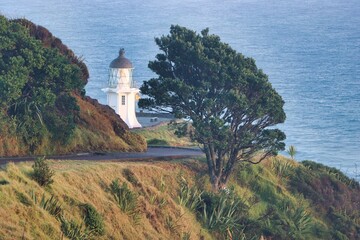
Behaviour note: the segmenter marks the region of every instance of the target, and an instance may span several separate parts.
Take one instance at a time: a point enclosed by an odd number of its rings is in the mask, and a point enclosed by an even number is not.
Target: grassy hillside
[[[38,200],[44,195],[47,200],[52,196],[58,199],[64,218],[75,221],[81,224],[83,217],[81,204],[91,204],[102,217],[105,225],[105,232],[103,236],[97,236],[93,239],[178,239],[190,233],[192,239],[199,239],[200,235],[208,239],[212,237],[203,229],[193,213],[178,204],[176,200],[178,185],[176,177],[181,175],[193,182],[192,172],[189,168],[177,163],[101,163],[77,161],[51,161],[50,165],[55,171],[54,182],[50,188],[42,188],[29,177],[31,172],[31,163],[24,163],[17,165],[9,164],[6,170],[0,172],[0,228],[0,239],[19,239],[23,236],[27,239],[61,239],[62,234],[60,221],[34,201],[36,195]],[[118,178],[120,183],[126,182],[130,189],[138,195],[138,203],[133,213],[124,213],[120,208],[110,190],[111,182]]]
[[[244,165],[238,168],[227,190],[218,196],[211,193],[205,166],[201,159],[170,162],[132,162],[124,163],[73,161],[50,161],[50,167],[55,171],[54,182],[50,187],[41,187],[31,178],[32,172],[31,163],[9,164],[0,174],[0,239],[40,239],[59,239],[69,233],[70,229],[64,230],[66,223],[74,221],[73,228],[80,229],[82,233],[86,233],[84,205],[91,205],[103,221],[103,236],[87,232],[90,236],[81,239],[232,239],[271,239],[360,239],[360,188],[358,183],[352,181],[336,170],[310,162],[302,164],[280,157],[275,159],[269,159],[259,165]],[[59,202],[44,208],[40,200],[43,196],[46,201],[52,196]],[[120,198],[116,198],[113,191],[116,186],[123,191]],[[61,217],[51,212],[57,205],[61,210]],[[126,207],[122,209],[119,199],[128,200]],[[114,184],[117,178],[118,185]]]

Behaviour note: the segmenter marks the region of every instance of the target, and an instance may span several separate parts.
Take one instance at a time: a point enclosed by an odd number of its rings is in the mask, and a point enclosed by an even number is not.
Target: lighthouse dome
[[[125,52],[123,48],[119,50],[119,56],[111,62],[109,67],[112,68],[133,68],[133,66],[131,62],[126,58],[125,57]]]

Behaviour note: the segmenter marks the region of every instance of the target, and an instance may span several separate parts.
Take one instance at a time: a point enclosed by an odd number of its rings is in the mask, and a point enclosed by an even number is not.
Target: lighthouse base
[[[135,88],[120,89],[116,88],[105,88],[101,90],[107,93],[107,102],[109,106],[115,110],[115,111],[122,119],[128,126],[130,128],[142,128],[141,124],[138,122],[135,111],[136,101],[136,96],[139,92],[139,89]]]

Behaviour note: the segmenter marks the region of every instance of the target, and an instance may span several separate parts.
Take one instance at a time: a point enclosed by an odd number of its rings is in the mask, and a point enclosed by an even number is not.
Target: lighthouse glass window
[[[129,87],[129,74],[127,69],[119,69],[120,80],[120,84],[126,87]]]
[[[109,83],[108,81],[109,87],[116,87],[116,86],[118,83],[118,78],[119,80],[118,74],[118,70],[113,68],[110,68],[109,71]]]
[[[126,102],[125,95],[120,96],[123,97],[121,99],[122,105],[125,105]]]

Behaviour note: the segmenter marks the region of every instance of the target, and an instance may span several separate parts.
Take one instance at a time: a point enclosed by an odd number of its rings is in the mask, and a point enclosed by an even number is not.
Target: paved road
[[[61,160],[61,159],[72,160],[84,160],[99,161],[103,160],[108,161],[141,161],[158,160],[175,159],[191,157],[196,157],[204,154],[198,149],[175,148],[161,147],[149,147],[147,152],[139,153],[138,152],[130,153],[81,153],[73,155],[49,156],[46,158],[50,159]],[[32,161],[37,157],[36,156],[32,157],[14,157],[4,158],[0,157],[0,165],[3,165],[9,162],[17,162]]]

